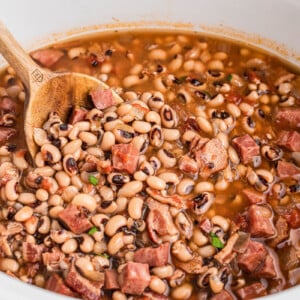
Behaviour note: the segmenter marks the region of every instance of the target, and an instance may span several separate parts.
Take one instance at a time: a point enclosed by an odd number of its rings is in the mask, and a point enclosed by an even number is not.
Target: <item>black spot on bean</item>
[[[8,144],[7,147],[7,151],[10,152],[14,152],[16,150],[17,146],[16,144]]]
[[[165,149],[163,149],[163,150],[167,157],[168,156],[170,158],[174,158],[174,155],[172,153]]]
[[[163,71],[163,67],[161,65],[157,65],[156,71],[159,73],[161,73]]]
[[[37,185],[41,184],[43,180],[43,177],[42,176],[38,176],[34,181]]]
[[[251,128],[255,128],[255,122],[249,115],[247,118],[247,125]]]
[[[121,136],[127,139],[133,138],[134,137],[134,133],[122,130],[119,130]]]
[[[113,51],[110,49],[109,49],[105,51],[105,56],[112,56],[113,55]]]
[[[112,201],[102,201],[101,204],[101,208],[105,209],[109,207],[111,205]]]
[[[59,129],[62,131],[64,131],[68,130],[68,124],[63,123],[59,125]]]

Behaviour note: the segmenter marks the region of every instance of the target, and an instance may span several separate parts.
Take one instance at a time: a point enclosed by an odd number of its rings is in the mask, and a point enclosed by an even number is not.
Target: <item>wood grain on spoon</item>
[[[84,74],[76,73],[54,73],[42,68],[34,62],[31,58],[17,42],[2,22],[0,20],[0,52],[13,68],[26,87],[28,96],[25,102],[24,111],[25,115],[24,122],[25,139],[31,156],[34,157],[37,151],[37,147],[33,139],[33,132],[34,128],[41,128],[47,119],[50,112],[57,112],[63,121],[65,122],[71,107],[76,106],[86,106],[87,100],[87,96],[91,90],[98,88],[105,89],[110,89],[107,85],[93,77]],[[123,101],[118,94],[112,91],[115,103],[119,103]]]

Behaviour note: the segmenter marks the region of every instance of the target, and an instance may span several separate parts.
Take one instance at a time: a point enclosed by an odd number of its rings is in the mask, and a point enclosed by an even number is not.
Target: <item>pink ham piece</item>
[[[163,242],[163,238],[173,236],[179,233],[173,221],[173,219],[169,211],[168,205],[160,203],[150,198],[146,201],[150,210],[146,220],[147,228],[149,235],[150,239],[155,243],[159,244]]]
[[[249,273],[252,273],[259,270],[259,269],[263,267],[265,261],[268,254],[267,250],[266,249],[261,243],[250,240],[248,244],[248,246],[245,252],[238,255],[237,257],[237,261],[240,268],[245,271]]]
[[[283,146],[285,148],[290,151],[299,152],[300,150],[300,134],[296,131],[280,131],[278,135],[278,139],[277,143],[279,146]]]
[[[45,288],[48,290],[64,295],[72,297],[76,297],[79,296],[75,293],[67,286],[66,285],[63,280],[58,274],[54,273],[52,273],[48,280],[47,280]]]
[[[277,126],[281,129],[288,129],[288,130],[300,128],[300,109],[298,108],[286,108],[284,109],[279,109],[275,116],[275,122]]]
[[[121,289],[120,288],[120,286],[118,282],[118,274],[116,270],[114,269],[105,269],[105,276],[104,289],[109,290]]]
[[[70,204],[70,205],[58,214],[58,218],[73,232],[76,234],[80,234],[87,231],[88,230],[93,226],[90,222],[79,209],[78,207],[72,204]]]
[[[253,157],[257,156],[260,154],[259,147],[255,142],[253,138],[247,134],[242,136],[236,137],[232,140],[233,145],[237,151],[240,157],[241,161],[245,164],[251,163],[253,161]]]
[[[23,242],[22,246],[22,250],[23,258],[26,262],[33,263],[40,262],[42,258],[42,252],[46,249],[44,245],[39,245],[31,243],[25,242]]]
[[[48,68],[55,64],[64,54],[63,51],[62,51],[55,49],[41,49],[43,50],[38,50],[32,53],[31,56],[43,66]]]
[[[196,161],[190,157],[188,156],[190,155],[185,155],[181,157],[178,162],[178,168],[182,171],[188,175],[197,175],[199,171],[199,168]]]
[[[77,124],[76,123],[84,120],[87,113],[87,110],[83,108],[78,107],[74,107],[72,111],[71,115],[69,119],[69,123],[73,125],[73,124]]]
[[[139,295],[141,295],[149,284],[151,279],[149,269],[149,265],[147,264],[138,263],[134,262],[128,262],[122,269],[122,270],[119,276],[118,281],[121,287],[121,291],[124,293]]]
[[[113,168],[119,171],[125,171],[129,173],[129,174],[133,174],[136,171],[138,163],[139,157],[139,153],[138,151],[133,144],[129,143],[131,144],[117,144],[113,145],[111,150],[112,152],[112,156]]]
[[[282,179],[294,179],[299,180],[300,178],[300,168],[299,168],[292,163],[291,163],[284,161],[279,161],[277,167],[277,173],[281,180]]]
[[[18,113],[19,111],[18,105],[17,105],[16,101],[13,100],[9,97],[3,97],[1,101],[0,102],[0,111],[2,111],[6,113],[8,112],[11,113]]]
[[[166,265],[168,263],[169,259],[170,244],[169,243],[165,243],[156,248],[150,247],[141,248],[134,253],[134,260],[135,262],[148,264],[151,267],[158,267]]]
[[[250,233],[252,237],[263,237],[265,238],[273,236],[275,233],[275,229],[274,225],[272,221],[272,213],[268,207],[264,206],[255,205],[251,205],[248,211],[249,225]]]
[[[213,138],[206,143],[201,149],[195,152],[195,158],[199,165],[200,169],[200,176],[204,179],[206,179],[213,174],[227,167],[228,161],[228,157],[226,149],[223,146],[220,140],[216,138]]]
[[[254,283],[253,283],[247,286],[245,286],[237,290],[236,292],[240,300],[241,299],[246,300],[261,297],[267,295],[267,292],[265,287],[262,283],[258,282]]]
[[[55,247],[51,249],[51,252],[48,252],[42,253],[42,259],[44,266],[48,267],[47,268],[47,271],[59,271],[60,269],[60,263],[64,258],[65,256],[63,252],[58,249],[58,248]]]
[[[266,202],[266,195],[255,190],[251,188],[247,188],[243,190],[242,193],[244,196],[251,204],[264,203]]]
[[[81,295],[84,299],[89,300],[100,300],[101,298],[101,289],[103,285],[103,282],[99,281],[91,281],[85,278],[78,273],[73,265],[72,265],[66,277],[65,281],[68,286]]]
[[[0,127],[0,144],[3,144],[9,140],[9,139],[17,134],[17,131],[16,130],[12,128]]]
[[[111,90],[107,89],[108,90],[103,90],[102,87],[98,87],[100,88],[94,90],[90,92],[90,95],[94,104],[96,108],[101,110],[109,107],[114,105],[115,103],[115,101]]]
[[[265,262],[262,268],[258,271],[254,273],[254,276],[262,277],[263,278],[272,278],[276,277],[277,274],[275,268],[274,261],[271,255],[268,255],[266,258]]]

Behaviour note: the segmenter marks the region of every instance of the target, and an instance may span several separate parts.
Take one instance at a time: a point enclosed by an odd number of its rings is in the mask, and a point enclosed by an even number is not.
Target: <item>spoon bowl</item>
[[[88,103],[88,95],[92,90],[99,89],[105,90],[110,88],[103,82],[94,77],[79,73],[55,73],[42,68],[34,62],[31,58],[19,44],[0,20],[0,52],[13,68],[24,84],[27,90],[27,97],[24,107],[24,128],[25,138],[29,152],[33,159],[37,151],[37,146],[34,141],[33,136],[34,128],[41,128],[48,117],[50,112],[56,112],[63,121],[67,121],[68,116],[71,108],[75,106],[86,107]],[[122,98],[118,95],[115,91],[111,90],[115,103],[123,102]]]

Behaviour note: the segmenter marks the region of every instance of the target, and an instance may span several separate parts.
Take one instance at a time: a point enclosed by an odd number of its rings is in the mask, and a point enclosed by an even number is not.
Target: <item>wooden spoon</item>
[[[110,89],[107,85],[93,77],[84,74],[76,73],[55,73],[38,66],[17,42],[2,22],[0,20],[0,52],[13,68],[24,84],[29,94],[25,102],[24,111],[25,115],[24,120],[25,139],[30,153],[33,159],[37,151],[37,146],[33,139],[33,134],[34,128],[41,128],[48,117],[50,112],[57,112],[63,121],[66,121],[70,108],[74,106],[79,106],[86,107],[87,96],[90,91],[97,88],[104,89]],[[115,103],[123,102],[119,95],[112,90]]]

